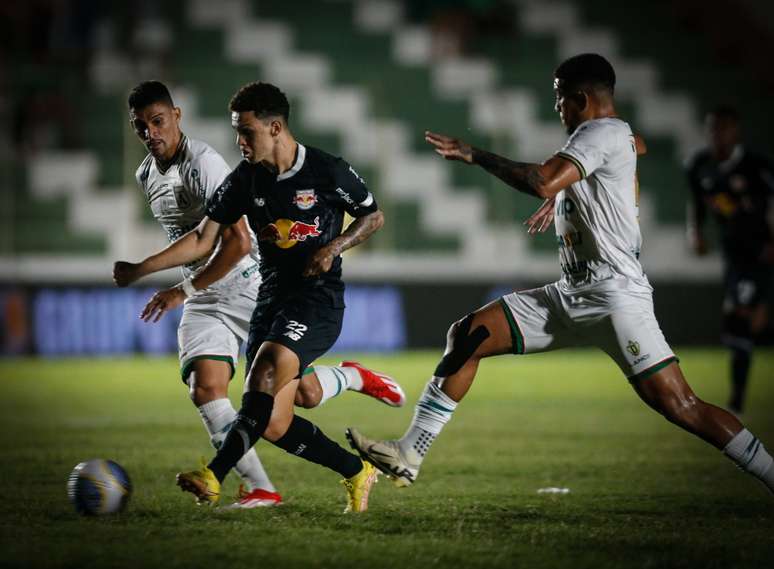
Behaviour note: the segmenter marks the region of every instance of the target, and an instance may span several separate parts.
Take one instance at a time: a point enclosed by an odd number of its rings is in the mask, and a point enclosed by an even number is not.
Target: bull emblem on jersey
[[[297,190],[293,202],[299,209],[303,210],[307,210],[312,208],[317,202],[317,197],[314,189],[305,189],[301,190]]]
[[[314,224],[309,224],[299,221],[284,219],[278,219],[274,223],[270,223],[262,228],[259,233],[259,240],[265,242],[272,242],[280,248],[285,249],[295,246],[297,242],[302,242],[309,238],[319,237],[322,233],[319,228],[319,215],[314,220]]]

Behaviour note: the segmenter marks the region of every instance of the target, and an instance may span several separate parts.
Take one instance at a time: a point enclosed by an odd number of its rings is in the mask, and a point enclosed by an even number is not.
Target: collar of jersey
[[[164,167],[156,161],[157,170],[163,175],[175,164],[177,163],[188,141],[187,136],[183,133],[181,133],[181,139],[179,144],[173,156],[168,163]]]
[[[290,178],[296,174],[303,166],[305,160],[306,148],[301,144],[297,142],[297,153],[296,160],[292,168],[278,175],[276,179],[279,182]]]
[[[727,173],[737,165],[741,160],[744,154],[744,149],[742,144],[738,144],[734,146],[734,147],[730,155],[726,160],[719,163],[718,167],[722,172]]]

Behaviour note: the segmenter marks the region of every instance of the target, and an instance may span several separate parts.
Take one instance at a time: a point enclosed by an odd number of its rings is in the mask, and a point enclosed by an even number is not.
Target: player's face
[[[557,85],[557,80],[554,84],[555,101],[554,110],[559,113],[560,119],[568,134],[572,134],[577,127],[582,123],[581,114],[582,110],[579,106],[576,99],[572,97],[568,97],[566,93]]]
[[[181,134],[179,123],[181,115],[180,108],[171,106],[163,102],[157,102],[140,109],[130,109],[130,123],[135,132],[154,158],[158,160],[170,160],[174,155],[180,142]]]
[[[728,117],[719,117],[710,113],[705,122],[705,129],[708,143],[711,149],[715,154],[725,158],[733,149],[740,139],[740,135],[738,122],[732,118]]]
[[[279,131],[278,120],[259,119],[252,110],[243,112],[232,112],[232,126],[237,132],[236,143],[244,159],[251,163],[259,163],[263,161],[271,161]]]

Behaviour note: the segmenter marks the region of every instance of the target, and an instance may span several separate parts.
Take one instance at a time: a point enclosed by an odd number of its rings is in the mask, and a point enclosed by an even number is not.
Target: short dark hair
[[[159,81],[153,80],[141,82],[131,90],[128,96],[128,107],[131,109],[142,109],[153,103],[162,102],[174,108],[174,104],[171,95],[167,87]]]
[[[719,119],[729,120],[735,122],[739,122],[740,119],[739,114],[735,107],[727,104],[721,104],[712,108],[706,113],[706,117],[712,116]]]
[[[252,82],[243,86],[235,93],[230,102],[229,109],[233,112],[244,112],[253,111],[258,118],[263,119],[270,117],[282,117],[288,123],[290,111],[290,106],[286,95],[277,87],[271,84],[262,82]]]
[[[593,53],[584,53],[572,57],[559,64],[554,73],[554,77],[560,81],[560,88],[564,91],[572,91],[586,87],[608,90],[612,94],[615,88],[616,78],[615,72],[612,66],[603,56]]]

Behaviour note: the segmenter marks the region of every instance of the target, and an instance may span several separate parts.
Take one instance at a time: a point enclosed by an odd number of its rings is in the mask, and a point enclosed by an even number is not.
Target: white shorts
[[[667,343],[655,317],[651,292],[627,290],[627,279],[616,279],[618,286],[592,290],[570,294],[561,290],[558,282],[539,288],[511,293],[499,299],[511,327],[514,353],[523,354],[543,352],[567,347],[596,346],[606,352],[617,364],[630,381],[643,378],[678,360]]]
[[[182,379],[186,383],[195,361],[202,359],[224,360],[230,364],[232,378],[235,371],[242,343],[247,339],[250,321],[256,302],[259,279],[255,279],[242,288],[228,291],[208,291],[188,299],[185,303],[178,331],[179,356]]]

